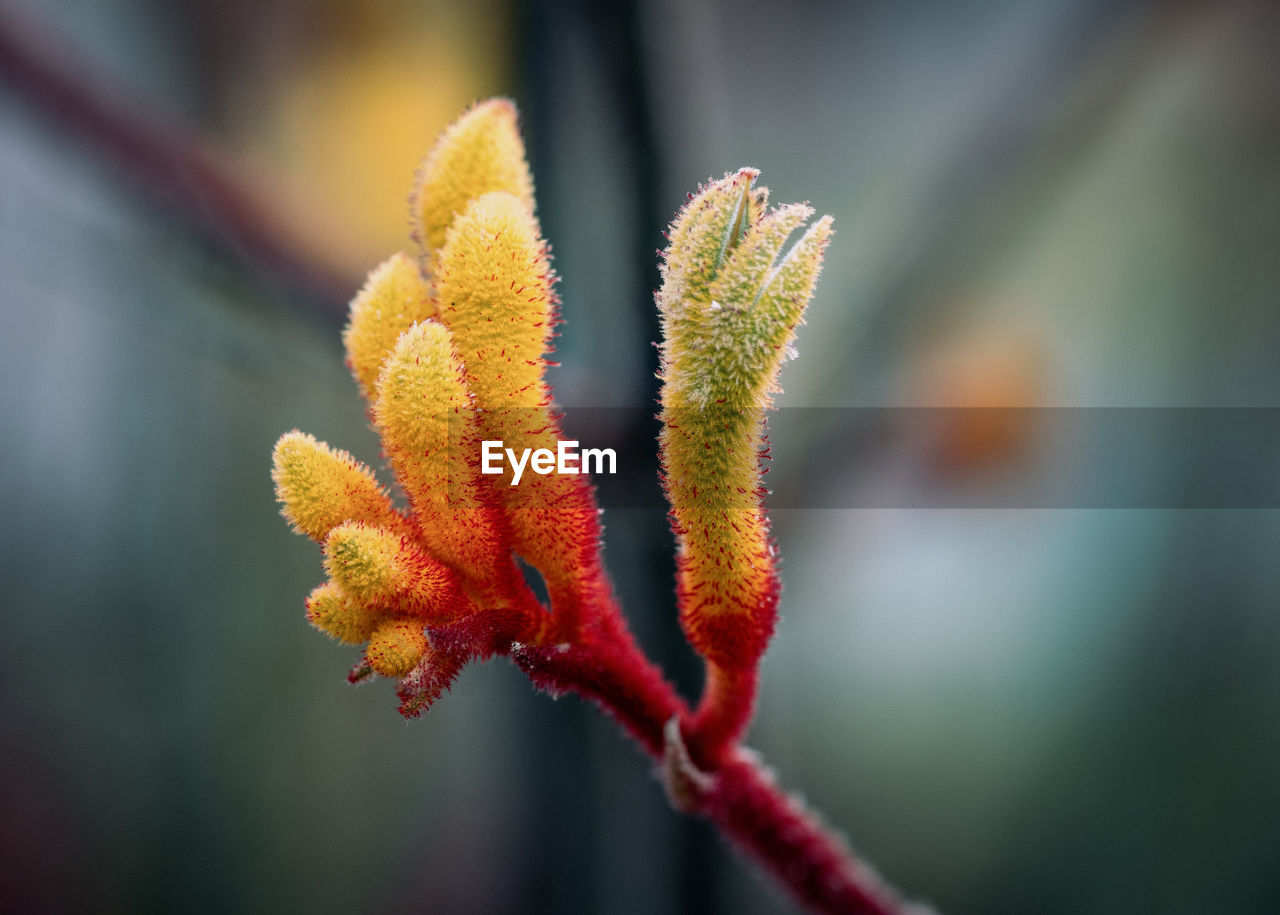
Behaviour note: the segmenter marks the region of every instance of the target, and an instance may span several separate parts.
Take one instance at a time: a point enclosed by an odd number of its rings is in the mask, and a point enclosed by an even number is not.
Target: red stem
[[[692,720],[688,733],[689,748],[693,758],[703,767],[713,767],[719,764],[744,733],[753,715],[758,679],[757,667],[725,667],[709,659],[706,663],[706,678],[702,698]]]
[[[794,897],[815,912],[878,915],[926,910],[905,903],[868,864],[858,858],[843,840],[779,788],[769,771],[749,752],[738,747],[714,777],[700,810],[725,836],[790,890]]]
[[[681,746],[672,747],[665,731],[669,721],[682,721],[697,740],[704,736],[688,727],[694,723],[687,706],[635,643],[611,595],[595,627],[575,644],[518,646],[511,654],[535,685],[554,693],[575,692],[591,700],[615,718],[662,767],[671,799],[682,809],[705,816],[746,855],[771,874],[800,902],[815,912],[863,915],[903,915],[912,910],[835,834],[782,790],[752,753],[732,743],[746,718],[731,727],[732,734],[710,758],[697,750],[691,762]],[[709,679],[706,703],[741,709],[748,719],[756,678],[720,670]]]
[[[661,671],[644,656],[625,627],[607,623],[576,644],[524,646],[512,651],[513,658],[535,685],[554,694],[575,692],[593,701],[618,721],[652,757],[661,758],[664,751],[663,725],[673,717],[684,718],[688,713],[688,707],[662,675]]]

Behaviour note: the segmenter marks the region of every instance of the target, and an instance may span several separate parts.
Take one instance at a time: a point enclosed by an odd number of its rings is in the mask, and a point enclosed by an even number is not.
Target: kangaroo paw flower
[[[658,765],[674,807],[707,819],[817,911],[896,915],[907,911],[830,831],[787,798],[740,740],[753,712],[760,660],[774,631],[780,587],[761,485],[766,410],[819,273],[832,222],[801,203],[770,208],[756,170],[743,168],[701,188],[672,223],[656,300],[661,320],[661,463],[678,550],[676,590],[682,628],[707,665],[702,701],[691,709],[639,648],[621,613],[602,563],[597,502],[588,479],[561,463],[563,441],[545,375],[559,304],[547,246],[534,213],[532,182],[509,100],[477,103],[443,134],[422,165],[411,199],[411,220],[422,257],[395,254],[375,270],[353,301],[343,337],[348,361],[407,506],[399,510],[367,466],[297,430],[284,435],[274,449],[272,474],[283,514],[295,530],[321,543],[328,580],[306,598],[307,620],[333,639],[364,647],[347,680],[395,678],[400,714],[413,718],[429,710],[470,662],[506,655],[539,687],[555,696],[572,692],[604,709]],[[545,608],[525,581],[517,555],[542,572],[551,605]],[[510,463],[491,467],[494,446]]]
[[[699,723],[712,747],[728,746],[749,721],[755,690],[755,668],[773,633],[780,587],[762,499],[761,470],[765,415],[780,367],[813,290],[830,230],[830,218],[821,218],[784,253],[788,238],[813,215],[808,205],[792,204],[766,211],[767,192],[755,188],[756,170],[742,169],[704,187],[675,219],[664,259],[662,287],[656,296],[664,328],[661,347],[662,403],[661,454],[673,528],[678,538],[677,589],[681,623],[692,646],[708,660],[708,683]]]
[[[333,581],[354,600],[366,606],[408,614],[436,624],[446,623],[473,610],[473,606],[463,591],[456,573],[419,549],[406,537],[356,522],[348,522],[332,530],[327,538],[325,548],[325,565]]]
[[[499,441],[516,452],[543,449],[554,451],[560,438],[557,422],[549,407],[551,396],[543,377],[558,306],[546,244],[526,202],[508,192],[492,192],[475,199],[453,222],[438,260],[437,288],[442,321],[449,327],[479,411],[479,424],[485,440]],[[552,608],[563,633],[575,630],[583,611],[583,581],[598,578],[598,512],[586,478],[554,474],[529,478],[520,486],[511,486],[509,470],[493,481],[510,523],[515,551],[542,572],[552,596]]]
[[[373,415],[396,475],[409,498],[422,539],[431,553],[467,577],[483,579],[510,564],[510,532],[494,496],[480,481],[478,464],[480,443],[471,393],[448,330],[440,324],[425,321],[403,333],[380,375]]]

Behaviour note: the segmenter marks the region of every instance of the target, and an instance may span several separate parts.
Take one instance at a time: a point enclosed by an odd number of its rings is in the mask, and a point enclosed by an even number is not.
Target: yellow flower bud
[[[407,538],[382,529],[352,522],[338,526],[330,532],[325,545],[325,565],[331,577],[351,598],[365,606],[390,609],[421,616],[434,623],[448,622],[471,608],[460,587],[456,573],[419,549]]]
[[[450,229],[438,262],[437,290],[441,319],[450,329],[479,411],[478,420],[483,439],[499,441],[515,452],[556,449],[560,434],[549,407],[550,395],[544,379],[544,353],[549,349],[557,303],[547,249],[534,216],[522,201],[509,193],[489,193],[473,201]],[[492,478],[509,520],[516,551],[544,574],[554,609],[568,631],[583,611],[581,595],[598,568],[599,515],[586,478],[567,475],[526,475],[518,486],[512,486],[511,468],[504,463],[502,474]]]
[[[393,349],[400,334],[413,324],[433,317],[435,313],[428,284],[424,280],[415,261],[403,253],[397,253],[373,271],[351,304],[349,321],[343,333],[348,365],[358,383],[363,396],[372,399],[381,367]]]
[[[379,613],[352,600],[335,582],[326,582],[313,590],[306,601],[306,617],[315,628],[340,641],[350,644],[361,644],[367,641],[379,621]]]
[[[463,574],[481,578],[509,559],[506,524],[490,491],[479,482],[478,465],[480,448],[471,398],[448,331],[436,322],[424,322],[409,329],[401,336],[379,379],[373,415],[396,475],[408,495],[422,540],[432,554]]]
[[[522,428],[528,425],[529,409],[545,406],[549,396],[543,379],[544,353],[548,348],[555,317],[554,279],[540,229],[527,204],[512,194],[496,191],[473,200],[450,229],[440,257],[436,283],[442,321],[449,329],[459,356],[466,369],[468,385],[482,411],[499,413],[499,420],[509,419]]]
[[[529,210],[533,209],[533,185],[518,129],[516,107],[507,99],[492,99],[474,105],[445,131],[423,163],[410,202],[415,237],[428,254],[429,274],[434,275],[436,254],[444,244],[448,228],[471,200],[493,191],[505,191],[518,197]]]
[[[307,434],[294,430],[281,437],[274,449],[272,477],[276,485],[277,498],[283,504],[282,513],[297,531],[322,542],[332,528],[349,519],[392,528],[405,528],[406,522],[395,509],[385,491],[377,482],[371,470],[344,451],[333,449]]]

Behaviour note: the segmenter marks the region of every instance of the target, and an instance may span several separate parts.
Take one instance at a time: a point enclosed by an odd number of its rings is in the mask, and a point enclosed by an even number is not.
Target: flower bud
[[[506,523],[491,491],[481,484],[478,468],[480,447],[472,399],[448,329],[434,322],[423,322],[403,333],[380,375],[373,413],[394,471],[409,498],[422,540],[432,554],[461,573],[483,578],[510,558]]]
[[[430,648],[420,621],[401,619],[389,619],[379,624],[370,637],[366,655],[369,664],[377,673],[387,677],[400,678],[411,672]]]
[[[507,99],[494,99],[475,104],[444,132],[423,163],[410,202],[415,237],[428,254],[429,275],[434,275],[437,254],[444,244],[448,228],[470,201],[492,191],[503,191],[516,195],[531,212],[534,206],[532,181],[518,129],[516,107]]]
[[[362,395],[371,400],[374,395],[377,380],[383,364],[392,351],[400,334],[416,322],[427,320],[436,314],[429,287],[422,277],[416,262],[403,253],[397,253],[373,271],[351,304],[349,321],[343,333],[348,365],[359,385]]]
[[[548,350],[555,317],[554,277],[540,229],[526,202],[507,192],[494,192],[472,200],[450,229],[440,257],[436,281],[442,321],[449,329],[478,406],[486,412],[497,411],[499,421],[524,409],[544,407],[550,398],[544,381],[544,353]]]
[[[499,441],[514,452],[557,450],[559,427],[550,410],[550,394],[544,379],[544,353],[549,349],[557,306],[547,248],[536,221],[526,204],[512,194],[495,192],[472,201],[450,229],[438,262],[437,288],[441,319],[449,327],[476,403],[480,429],[485,439]],[[511,485],[510,470],[506,466],[493,481],[510,524],[515,550],[542,573],[552,597],[553,610],[570,631],[582,603],[580,596],[598,561],[599,526],[596,506],[587,479],[576,475],[529,475],[517,486]]]
[[[420,616],[433,623],[447,622],[468,611],[470,607],[454,572],[419,549],[407,538],[376,527],[351,522],[336,527],[330,532],[325,545],[325,564],[330,576],[351,598],[366,606],[389,609]]]
[[[379,613],[354,601],[336,583],[329,581],[312,590],[306,602],[306,615],[309,622],[316,628],[333,638],[348,644],[361,644],[367,641],[380,620]]]
[[[383,488],[377,482],[371,470],[344,451],[333,449],[307,434],[294,430],[281,437],[274,448],[272,477],[276,485],[277,499],[283,504],[282,513],[297,531],[322,542],[332,528],[348,520],[359,521],[391,528],[404,528],[407,524],[395,509]]]
[[[673,225],[663,267],[663,285],[657,297],[663,324],[661,449],[665,484],[679,541],[678,586],[682,623],[693,646],[706,657],[726,667],[754,666],[770,638],[775,621],[778,584],[761,497],[760,468],[765,413],[782,363],[815,285],[831,224],[829,217],[820,219],[784,253],[787,240],[813,213],[809,207],[793,203],[765,212],[766,191],[752,187],[757,171],[744,168],[706,187],[688,203]]]

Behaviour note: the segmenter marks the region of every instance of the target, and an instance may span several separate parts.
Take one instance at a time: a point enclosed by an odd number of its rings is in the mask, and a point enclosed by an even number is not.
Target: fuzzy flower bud
[[[495,99],[475,104],[444,132],[423,163],[410,202],[415,237],[428,254],[429,273],[434,275],[437,253],[444,244],[448,228],[471,200],[493,191],[504,191],[518,197],[529,210],[533,209],[533,185],[518,129],[516,107],[507,99]]]
[[[543,377],[545,352],[549,347],[555,315],[554,277],[540,229],[527,203],[508,192],[494,192],[473,200],[448,231],[436,279],[443,323],[448,326],[467,373],[468,385],[482,410],[507,412],[511,408],[535,408],[544,406],[550,398]]]
[[[306,600],[306,617],[315,628],[340,641],[350,644],[362,644],[368,640],[380,619],[378,612],[356,602],[335,582],[326,582],[313,590]]]
[[[379,624],[370,637],[366,655],[369,664],[377,673],[387,677],[399,678],[405,676],[418,664],[430,648],[420,622],[402,619],[390,619]]]
[[[433,321],[415,325],[402,335],[379,378],[373,416],[397,476],[409,498],[423,541],[431,553],[459,572],[482,577],[509,560],[505,521],[489,489],[481,485],[478,467],[480,448],[472,398],[449,331]]]
[[[333,529],[325,542],[325,566],[332,579],[354,600],[368,607],[393,609],[423,617],[433,623],[447,622],[470,608],[455,573],[417,548],[406,538],[382,529],[357,523],[347,523]]]
[[[767,191],[753,188],[756,170],[742,169],[702,189],[680,213],[672,227],[657,300],[662,317],[662,455],[666,486],[680,547],[678,588],[682,622],[692,645],[705,656],[726,668],[754,666],[773,633],[778,585],[761,498],[760,473],[764,418],[781,366],[814,287],[831,229],[830,217],[821,218],[784,252],[788,238],[813,215],[809,206],[792,204],[765,211]]]
[[[272,473],[278,500],[283,504],[282,513],[295,529],[317,541],[323,541],[331,529],[349,519],[392,528],[402,528],[407,524],[395,509],[385,491],[377,482],[371,470],[344,451],[331,448],[310,435],[294,430],[281,437],[274,448]]]
[[[416,262],[403,253],[397,253],[373,271],[351,304],[349,321],[343,333],[348,365],[359,385],[362,395],[369,399],[373,397],[377,380],[383,364],[392,351],[400,334],[416,322],[427,320],[435,315],[429,287],[422,277]]]
[[[509,193],[495,191],[473,201],[451,226],[438,262],[437,288],[441,320],[449,327],[479,411],[479,425],[485,439],[499,441],[516,452],[557,448],[559,429],[549,407],[551,397],[543,376],[558,305],[547,247],[534,216],[524,201]],[[570,630],[577,612],[569,595],[581,593],[581,580],[593,568],[600,534],[596,508],[588,483],[582,477],[556,474],[528,478],[518,487],[512,485],[508,468],[494,481],[512,530],[514,549],[542,572],[552,596],[553,608]]]

